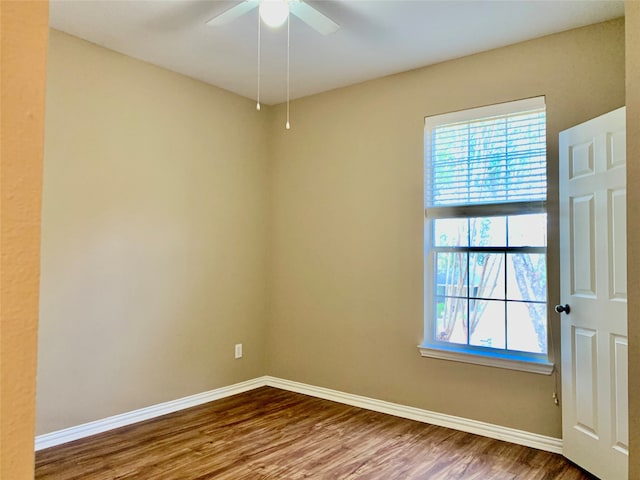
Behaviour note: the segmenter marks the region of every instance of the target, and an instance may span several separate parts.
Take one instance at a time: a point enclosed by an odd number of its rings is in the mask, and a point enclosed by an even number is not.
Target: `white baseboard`
[[[383,413],[466,432],[555,453],[562,454],[562,439],[547,436],[464,418],[439,413],[356,395],[268,376],[266,380],[266,385],[290,391]]]
[[[374,411],[488,437],[555,453],[562,453],[562,440],[560,439],[478,421],[406,406],[325,388],[268,376],[263,376],[244,382],[129,412],[39,436],[35,440],[35,451],[40,450],[124,426],[248,391],[263,386],[269,386]]]
[[[174,400],[98,420],[35,437],[35,451],[40,450],[128,425],[178,411],[251,390],[265,385],[265,377],[259,377],[247,381]]]

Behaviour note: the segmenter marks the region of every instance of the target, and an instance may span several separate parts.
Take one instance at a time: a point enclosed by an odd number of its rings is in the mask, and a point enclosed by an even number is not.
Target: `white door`
[[[560,236],[561,258],[561,302],[570,306],[570,312],[561,313],[563,424],[563,446],[565,456],[603,480],[622,480],[628,477],[628,399],[626,241],[626,156],[625,111],[624,107],[560,133]]]

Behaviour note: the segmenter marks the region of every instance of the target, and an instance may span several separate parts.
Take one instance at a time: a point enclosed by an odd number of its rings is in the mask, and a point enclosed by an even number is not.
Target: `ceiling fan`
[[[335,22],[323,14],[307,3],[301,0],[245,0],[207,21],[206,24],[212,26],[219,26],[227,24],[257,7],[259,7],[260,17],[266,24],[273,27],[277,27],[283,24],[290,13],[299,18],[308,25],[323,35],[327,35],[336,31],[340,27]]]

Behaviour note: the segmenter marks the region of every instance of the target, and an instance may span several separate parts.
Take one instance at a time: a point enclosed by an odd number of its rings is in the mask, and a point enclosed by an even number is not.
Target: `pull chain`
[[[290,128],[289,114],[290,106],[290,14],[287,18],[287,69],[286,90],[287,88],[286,97],[287,95],[286,102],[287,102],[286,109],[286,123],[285,127],[288,131]]]
[[[260,96],[260,90],[261,68],[261,20],[258,14],[258,33],[257,46],[258,68],[257,91],[257,99],[256,110],[261,111]]]

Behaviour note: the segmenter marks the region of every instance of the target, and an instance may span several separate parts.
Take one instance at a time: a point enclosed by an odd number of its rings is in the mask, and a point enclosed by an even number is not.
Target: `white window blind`
[[[546,168],[546,119],[543,97],[431,117],[426,121],[425,144],[426,165],[425,174],[425,206],[429,208],[462,206],[466,205],[542,201],[546,200],[547,181]],[[475,118],[479,120],[467,120],[460,116],[463,112],[466,118]]]

